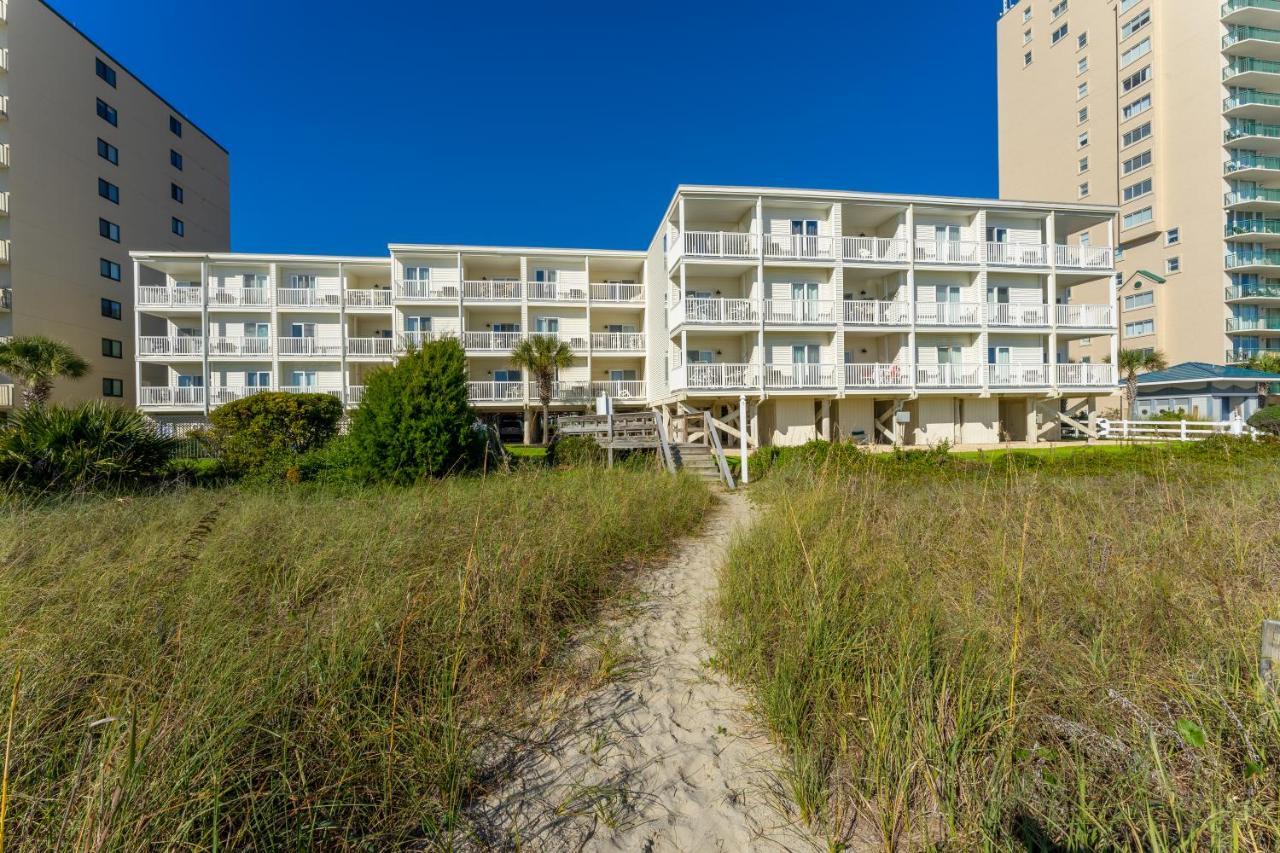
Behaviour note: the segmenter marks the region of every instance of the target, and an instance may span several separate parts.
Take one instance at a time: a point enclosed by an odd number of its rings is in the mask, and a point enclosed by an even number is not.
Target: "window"
[[[1086,47],[1088,43],[1088,36],[1087,32],[1078,35],[1077,40],[1077,45],[1078,49],[1082,49]]]
[[[1138,99],[1123,107],[1122,112],[1122,121],[1126,121],[1135,117],[1151,109],[1152,103],[1152,96],[1149,94]]]
[[[1149,10],[1145,10],[1121,26],[1121,35],[1120,37],[1122,41],[1130,37],[1149,24],[1151,20],[1151,14]]]
[[[1126,203],[1151,193],[1153,186],[1152,178],[1148,178],[1124,188],[1123,193],[1123,201]]]
[[[108,65],[100,58],[95,58],[95,74],[113,88],[117,87],[117,73],[112,67]]]
[[[1032,38],[1032,30],[1028,29],[1029,30],[1024,31],[1023,40],[1023,44],[1025,45],[1031,42]]]
[[[1024,67],[1028,66],[1032,63],[1033,59],[1032,52],[1028,50],[1024,55]]]
[[[110,299],[102,298],[100,304],[101,316],[120,321],[121,318],[121,303]]]
[[[1078,124],[1082,124],[1088,121],[1089,115],[1089,110],[1087,106],[1078,110]]]
[[[1082,99],[1088,95],[1088,82],[1082,82],[1077,87],[1077,100]]]
[[[1129,66],[1150,52],[1151,48],[1151,42],[1150,37],[1146,37],[1143,41],[1121,54],[1120,67],[1123,68]]]
[[[1129,311],[1152,306],[1154,303],[1154,292],[1150,291],[1129,295],[1124,297],[1124,310]]]
[[[181,121],[174,116],[170,116],[169,121],[169,126],[171,133],[178,137],[182,137],[183,133],[183,125]]]
[[[1152,159],[1152,154],[1150,149],[1122,162],[1122,171],[1125,176],[1150,165]]]
[[[1128,229],[1142,225],[1153,221],[1154,217],[1152,207],[1147,207],[1140,210],[1127,214],[1123,217],[1122,224],[1122,229]]]
[[[1080,159],[1078,165],[1078,172],[1081,173],[1088,171],[1089,167],[1089,159],[1087,156]]]
[[[185,236],[185,223],[181,220],[175,217],[171,218],[171,229],[174,234],[178,236]]]
[[[1180,257],[1176,256],[1166,259],[1165,268],[1167,274],[1173,274],[1181,271]]]
[[[121,281],[121,265],[108,259],[100,259],[100,276],[117,282]]]
[[[1125,337],[1137,337],[1154,334],[1154,320],[1148,319],[1149,320],[1138,321],[1125,324],[1124,331]]]
[[[1089,182],[1085,182],[1080,184],[1079,183],[1078,192],[1079,197],[1083,198],[1089,194]]]
[[[1077,142],[1077,147],[1080,148],[1086,147],[1089,143],[1089,135],[1087,131],[1079,134]]]
[[[1051,19],[1056,19],[1066,12],[1068,8],[1068,0],[1062,0],[1051,8]]]
[[[97,141],[97,146],[98,156],[114,165],[118,165],[119,159],[119,153],[116,147],[99,138]]]
[[[105,121],[114,126],[118,126],[118,115],[116,110],[101,99],[97,99],[97,115]]]
[[[1125,78],[1122,82],[1122,91],[1126,93],[1149,81],[1151,77],[1151,65],[1146,65],[1140,71]]]
[[[107,357],[119,359],[123,357],[122,347],[123,347],[122,341],[105,338],[101,338],[102,355]]]
[[[1121,0],[1119,11],[1120,15],[1128,11],[1143,0]]]
[[[1165,234],[1165,246],[1171,246],[1180,243],[1180,228],[1174,227],[1175,228],[1168,229]]]
[[[1088,69],[1089,65],[1087,55],[1079,59],[1077,63],[1077,74],[1084,74]]]
[[[1068,35],[1068,24],[1064,24],[1053,31],[1051,35],[1051,44],[1055,45]]]
[[[175,183],[171,184],[171,198],[175,201],[180,204],[184,202],[184,192],[183,188]]]
[[[102,390],[103,396],[108,397],[120,398],[124,396],[123,381],[119,379],[111,378],[103,378],[102,383]]]
[[[1123,134],[1122,139],[1122,147],[1128,147],[1144,139],[1148,138],[1151,134],[1151,123],[1147,122]]]
[[[1087,247],[1091,246],[1091,239],[1089,233],[1082,233],[1079,238],[1079,246],[1088,248]],[[1068,292],[1068,302],[1069,300],[1069,290]]]
[[[1032,9],[1030,5],[1024,8],[1023,15],[1023,21],[1024,23],[1030,20],[1032,16]]]
[[[100,236],[115,242],[120,242],[120,230],[118,225],[107,220],[100,218],[99,225]]]
[[[117,186],[99,177],[98,182],[98,192],[101,197],[115,204],[119,204],[119,190]]]
[[[183,168],[183,158],[181,154],[174,150],[170,150],[170,162],[173,167],[181,171]]]

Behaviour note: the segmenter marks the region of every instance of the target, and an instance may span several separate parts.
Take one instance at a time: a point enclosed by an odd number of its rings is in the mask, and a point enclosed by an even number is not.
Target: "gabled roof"
[[[1216,380],[1240,380],[1254,382],[1273,382],[1280,381],[1280,375],[1237,366],[1222,366],[1199,362],[1185,362],[1171,367],[1165,370],[1141,375],[1138,379],[1139,385],[1148,385],[1211,381]]]

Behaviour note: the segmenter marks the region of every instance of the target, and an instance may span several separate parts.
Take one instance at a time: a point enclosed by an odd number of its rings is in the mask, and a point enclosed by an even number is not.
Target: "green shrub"
[[[45,491],[86,491],[99,489],[136,487],[157,478],[163,474],[174,448],[173,440],[161,435],[152,423],[136,411],[98,403],[88,403],[73,407],[29,407],[15,413],[0,431],[0,481],[27,489]]]
[[[341,401],[329,394],[299,394],[276,392],[265,392],[225,404],[211,412],[212,438],[228,468],[235,471],[249,471],[277,457],[302,454],[322,446],[336,434],[343,411]]]
[[[579,467],[601,467],[607,464],[607,452],[590,436],[565,436],[556,438],[549,448],[547,457],[549,465],[556,466]]]
[[[483,450],[483,437],[475,428],[476,416],[469,402],[465,353],[458,341],[452,339],[430,342],[420,349],[412,349],[393,366],[375,371],[367,380],[361,406],[354,414],[350,431],[351,460],[362,475],[370,479],[407,483],[429,476],[440,476],[466,469],[478,460]]]
[[[168,476],[178,481],[192,485],[207,486],[214,486],[223,484],[229,480],[231,476],[222,460],[215,458],[198,458],[176,457],[171,460],[167,470]]]
[[[1271,405],[1263,408],[1254,413],[1246,422],[1252,427],[1273,436],[1280,436],[1280,405]]]

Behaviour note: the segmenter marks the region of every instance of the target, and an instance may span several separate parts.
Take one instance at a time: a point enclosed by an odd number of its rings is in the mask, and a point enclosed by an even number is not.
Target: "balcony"
[[[850,264],[891,265],[906,265],[910,258],[910,245],[908,239],[856,237],[842,237],[842,257],[844,262]]]
[[[1280,346],[1273,347],[1249,348],[1227,350],[1225,354],[1225,364],[1239,364],[1244,363],[1261,356],[1280,356]]]
[[[1264,270],[1280,266],[1280,250],[1250,249],[1239,249],[1227,254],[1225,260],[1225,265],[1228,270],[1246,271],[1251,269]]]
[[[587,403],[594,400],[591,383],[587,381],[557,381],[552,383],[552,401],[563,403]],[[530,398],[536,398],[536,385],[530,385]]]
[[[990,266],[1021,268],[1045,268],[1049,267],[1050,247],[1046,245],[987,242],[984,247],[986,263]]]
[[[1227,239],[1240,238],[1270,242],[1267,238],[1280,237],[1280,220],[1258,217],[1253,219],[1236,219],[1227,223],[1224,229],[1224,234]]]
[[[1050,384],[1050,365],[1044,364],[1017,365],[1012,364],[986,364],[988,388],[1047,388]]]
[[[1077,364],[1054,364],[1055,382],[1056,387],[1111,390],[1118,386],[1116,367],[1110,364],[1093,364],[1079,363]]]
[[[1114,271],[1115,253],[1113,247],[1097,247],[1074,245],[1057,245],[1055,249],[1055,264],[1058,269],[1079,270],[1104,273]]]
[[[339,399],[343,399],[343,388],[329,385],[312,384],[314,385],[283,385],[278,388],[278,391],[283,393],[306,394],[325,394]]]
[[[634,353],[643,352],[645,348],[645,337],[643,333],[591,333],[591,348],[593,352],[619,352]]]
[[[522,282],[513,280],[502,281],[486,280],[469,280],[462,283],[462,295],[465,300],[480,302],[522,302],[524,291],[524,286]]]
[[[1260,151],[1272,153],[1280,152],[1280,124],[1273,124],[1247,119],[1230,119],[1228,128],[1224,132],[1224,144],[1228,146],[1238,145]]]
[[[955,388],[974,389],[981,388],[983,384],[984,365],[940,364],[936,365],[919,365],[916,369],[917,385],[922,388]]]
[[[348,386],[346,396],[346,402],[348,406],[353,407],[359,406],[362,402],[365,389],[366,386],[360,385],[355,386]]]
[[[9,191],[0,192],[0,216],[8,216],[10,211],[9,205],[10,195]]]
[[[1228,118],[1242,120],[1263,120],[1274,119],[1280,115],[1280,95],[1268,92],[1251,89],[1233,89],[1231,95],[1223,101],[1223,112]]]
[[[646,400],[646,383],[642,380],[611,380],[592,382],[594,396],[607,396],[615,400],[643,402]]]
[[[143,407],[186,409],[203,409],[205,402],[205,389],[201,387],[142,386],[139,390],[139,405]]]
[[[688,231],[674,235],[673,245],[668,250],[668,259],[671,266],[679,258],[725,260],[754,260],[760,257],[760,240],[758,235],[743,232],[703,231]]]
[[[910,368],[894,364],[869,363],[865,364],[853,363],[846,363],[844,367],[846,387],[852,389],[905,389],[911,386],[911,375]]]
[[[1280,74],[1280,62],[1247,57],[1238,56],[1232,58],[1223,71],[1223,81],[1231,86],[1245,88],[1253,88],[1257,86],[1268,86],[1273,85],[1275,76]]]
[[[268,357],[272,355],[271,338],[267,337],[221,336],[216,336],[209,339],[209,358],[258,358]]]
[[[590,297],[593,302],[601,302],[643,305],[645,301],[644,286],[640,284],[622,283],[591,283],[590,288]]]
[[[785,325],[827,325],[835,322],[834,304],[829,300],[766,299],[763,303],[763,315],[766,323]]]
[[[302,336],[297,337],[292,336],[278,338],[278,350],[281,357],[299,357],[337,359],[342,355],[342,344],[340,338],[321,338]]]
[[[1007,327],[1047,327],[1049,323],[1049,305],[1043,304],[989,303],[987,307],[987,319],[989,325]]]
[[[1245,55],[1263,59],[1280,59],[1280,30],[1257,26],[1227,26],[1227,33],[1222,40],[1222,48],[1225,53],[1234,56]]]
[[[198,286],[141,286],[136,288],[135,297],[136,303],[139,307],[200,309],[204,302],[201,290]]]
[[[937,240],[939,241],[918,241],[915,245],[915,259],[917,263],[938,264],[979,265],[982,261],[985,246],[982,242]]]
[[[522,332],[479,332],[465,331],[462,336],[463,348],[469,351],[486,352],[510,352],[526,335]]]
[[[482,382],[468,382],[468,390],[470,399],[475,402],[515,402],[524,400],[524,382],[520,381],[510,382],[502,382],[480,381]]]
[[[1230,209],[1239,209],[1243,207],[1259,207],[1280,209],[1280,189],[1252,188],[1227,193],[1224,197],[1224,205]]]
[[[370,358],[375,359],[383,359],[391,357],[395,352],[396,341],[389,337],[353,337],[347,339],[347,354],[349,358],[356,359]]]
[[[409,346],[420,348],[427,343],[451,338],[456,340],[458,336],[455,332],[449,331],[423,330],[414,330],[399,333],[396,343],[395,352],[404,353]]]
[[[673,389],[682,390],[734,390],[741,391],[757,389],[759,385],[759,366],[754,364],[689,363],[673,371],[672,384]]]
[[[1102,304],[1076,304],[1072,305],[1055,305],[1057,326],[1061,328],[1102,329],[1109,329],[1114,327],[1114,315],[1113,306]]]
[[[984,306],[980,303],[942,302],[921,302],[916,305],[917,324],[932,326],[978,326],[982,324]]]
[[[270,307],[271,301],[271,290],[267,288],[237,288],[211,287],[208,291],[208,304],[210,308],[237,308],[241,307],[262,308]]]
[[[1233,317],[1226,318],[1226,331],[1233,334],[1246,333],[1259,333],[1280,332],[1280,317],[1261,316],[1253,318]]]
[[[0,312],[8,312],[12,310],[12,290],[9,288],[0,288]]]
[[[1221,16],[1223,23],[1231,25],[1262,25],[1280,20],[1280,0],[1226,0],[1221,9]]]
[[[139,336],[138,341],[138,357],[193,358],[202,358],[204,352],[203,341],[200,337],[182,336]]]
[[[533,281],[525,284],[530,301],[547,302],[586,302],[588,295],[588,289],[583,285],[555,282],[541,282]]]
[[[703,325],[757,325],[760,319],[755,300],[747,299],[691,298],[686,296],[671,307],[670,314],[670,325],[673,329],[682,324]]]
[[[388,288],[379,288],[375,289],[354,289],[345,291],[345,303],[348,310],[382,310],[389,309],[393,304],[393,291]]]
[[[837,372],[835,364],[790,364],[786,365],[766,364],[764,368],[765,385],[766,389],[818,389],[835,390]]]
[[[889,301],[843,300],[844,321],[847,326],[862,326],[866,327],[885,326],[899,327],[910,325],[910,305],[905,302]]]
[[[1225,297],[1228,302],[1244,302],[1256,300],[1261,302],[1265,302],[1273,299],[1280,300],[1280,284],[1265,283],[1265,284],[1231,285],[1226,288]]]
[[[12,384],[5,383],[0,385],[0,408],[10,408],[14,406],[15,392],[15,386]]]
[[[445,283],[438,283],[422,280],[398,280],[395,284],[395,292],[398,299],[413,302],[458,302],[461,292],[459,285],[455,282]]]
[[[776,235],[771,234],[763,236],[765,258],[776,260],[797,261],[836,261],[836,239],[830,236],[808,235]]]
[[[338,310],[341,304],[341,298],[338,290],[324,290],[313,288],[276,288],[276,305],[283,308],[305,309],[321,309]]]
[[[214,407],[246,398],[258,394],[272,391],[271,387],[247,386],[215,386],[208,389],[210,406]]]

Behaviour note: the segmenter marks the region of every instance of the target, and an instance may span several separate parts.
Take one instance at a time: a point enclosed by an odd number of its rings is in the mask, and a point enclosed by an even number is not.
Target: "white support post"
[[[279,273],[279,265],[271,262],[269,269],[270,336],[269,346],[272,357],[272,375],[270,389],[276,391],[281,387],[279,341],[279,307],[278,303]]]
[[[594,400],[595,396],[592,390],[594,381],[593,362],[593,354],[594,348],[593,339],[590,260],[589,256],[584,256],[584,273],[586,281],[586,306],[585,311],[587,335],[587,351],[586,355],[587,363],[587,394]]]
[[[349,334],[347,326],[346,308],[345,303],[347,288],[344,264],[338,263],[339,294],[340,338],[340,372],[342,384],[341,390],[342,400],[345,408],[350,405],[350,378],[348,374],[348,346]]]
[[[918,371],[917,334],[917,308],[918,302],[915,277],[916,253],[915,212],[914,205],[909,205],[906,212],[906,217],[908,248],[908,260],[907,279],[909,314],[908,347],[908,368],[910,372],[910,388],[913,396],[917,394]],[[895,437],[898,432],[895,425]]]
[[[134,338],[133,342],[135,377],[135,405],[141,407],[141,364],[139,354],[141,333],[140,310],[138,303],[138,295],[141,284],[140,275],[140,262],[135,259],[133,263],[134,313]],[[204,350],[208,348],[207,336],[203,344]]]
[[[764,305],[767,297],[764,262],[764,253],[765,233],[763,215],[763,197],[758,195],[756,207],[756,230],[758,246],[757,280],[758,284],[758,291],[756,305],[759,315],[758,348],[757,358],[758,368],[758,386],[762,399],[764,394],[766,369],[765,312]]]
[[[739,398],[739,415],[738,424],[740,443],[739,449],[741,466],[740,476],[743,484],[749,484],[750,480],[749,469],[749,450],[746,395],[742,394]]]
[[[209,370],[209,346],[210,330],[208,303],[209,266],[207,258],[200,263],[200,277],[202,342],[202,374],[204,413],[207,419],[210,409],[210,394],[211,378]]]
[[[1047,345],[1046,363],[1050,365],[1049,385],[1057,392],[1058,386],[1058,338],[1057,329],[1058,325],[1057,246],[1056,212],[1051,210],[1046,221],[1046,241],[1048,248],[1050,270],[1047,279],[1046,299],[1049,313],[1049,333]]]

